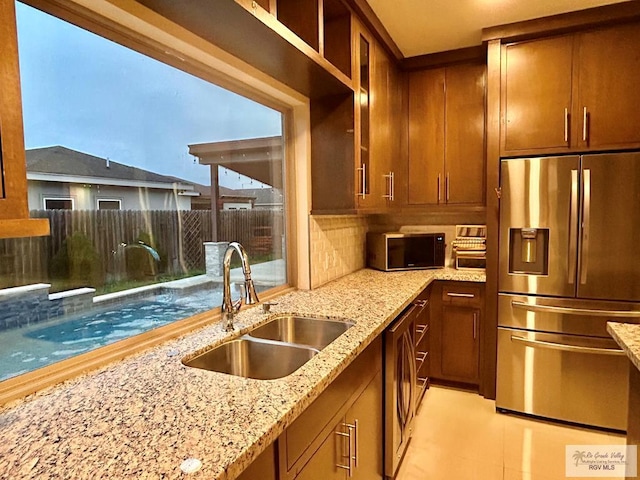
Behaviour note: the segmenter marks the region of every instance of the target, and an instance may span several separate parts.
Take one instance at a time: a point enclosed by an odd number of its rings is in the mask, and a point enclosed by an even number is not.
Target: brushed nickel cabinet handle
[[[473,339],[475,340],[477,337],[477,323],[478,316],[477,318],[477,313],[474,312],[473,317]]]
[[[564,108],[564,142],[567,143],[569,142],[569,117],[568,108]]]
[[[441,174],[438,174],[437,179],[437,203],[440,203],[441,199]]]
[[[357,193],[357,196],[361,198],[361,199],[365,199],[366,197],[366,164],[362,163],[360,168],[356,168],[361,174],[360,182],[361,184],[361,191]]]
[[[464,293],[459,293],[447,292],[447,296],[457,298],[474,298],[475,296],[474,294]]]
[[[351,425],[342,423],[342,426],[348,428],[348,434],[340,431],[333,432],[338,436],[343,438],[347,438],[348,445],[347,450],[347,464],[345,465],[338,463],[337,462],[336,467],[347,470],[348,474],[348,478],[353,476],[353,464],[352,441],[351,432],[352,430]]]
[[[446,202],[449,202],[450,194],[450,179],[449,172],[447,172],[445,182],[445,192]]]
[[[582,140],[585,142],[589,141],[588,140],[588,111],[586,105],[583,109],[583,123]]]
[[[391,196],[390,200],[393,201],[394,201],[395,195],[395,181],[394,172],[392,171],[390,172],[391,178],[391,193],[390,191]]]

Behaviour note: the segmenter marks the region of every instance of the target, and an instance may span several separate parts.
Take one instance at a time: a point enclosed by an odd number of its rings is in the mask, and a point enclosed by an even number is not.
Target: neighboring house
[[[193,183],[115,162],[60,146],[26,150],[29,210],[54,209],[96,210],[103,209],[132,210],[192,210],[192,199],[200,195],[196,190]],[[203,190],[211,187],[200,186]]]
[[[221,186],[218,187],[218,210],[249,210],[253,209],[256,198],[249,195],[242,194],[240,190],[236,190]]]
[[[254,199],[253,208],[263,210],[273,210],[282,211],[284,208],[284,202],[282,193],[279,189],[273,188],[258,188],[256,189],[243,189],[233,190],[236,194],[252,198]]]

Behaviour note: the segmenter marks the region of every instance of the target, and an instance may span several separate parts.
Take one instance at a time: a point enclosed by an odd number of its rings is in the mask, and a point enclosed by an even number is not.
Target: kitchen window
[[[9,305],[25,314],[0,316],[0,383],[25,383],[20,374],[44,377],[45,373],[86,365],[112,346],[113,350],[134,349],[150,329],[160,328],[165,339],[173,322],[177,333],[212,320],[201,313],[220,307],[220,265],[211,264],[230,241],[240,241],[248,252],[257,291],[264,296],[290,283],[286,155],[283,113],[97,35],[17,1],[16,6],[30,215],[50,220],[51,236],[0,240],[0,311],[9,312]],[[265,199],[265,208],[228,211],[223,208],[221,189],[247,204],[257,196]],[[251,166],[242,161],[245,148],[257,156]],[[43,196],[43,192],[63,191],[70,196]],[[180,288],[181,281],[188,282],[189,288]],[[138,295],[142,285],[148,294]]]

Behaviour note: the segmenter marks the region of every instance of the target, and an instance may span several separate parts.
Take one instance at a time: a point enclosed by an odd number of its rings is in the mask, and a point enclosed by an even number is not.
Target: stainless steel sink
[[[354,325],[353,323],[345,321],[289,315],[284,315],[275,318],[270,322],[255,329],[249,332],[249,336],[294,344],[300,344],[309,346],[321,350]]]
[[[264,380],[281,378],[292,373],[318,353],[317,349],[296,345],[266,341],[243,336],[235,340],[230,341],[182,363],[188,366],[244,377]]]

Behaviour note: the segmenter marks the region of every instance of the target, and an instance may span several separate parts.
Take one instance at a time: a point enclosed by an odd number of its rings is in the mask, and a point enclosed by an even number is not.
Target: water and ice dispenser
[[[537,275],[548,275],[549,228],[509,228],[510,239],[509,244],[509,273]]]

